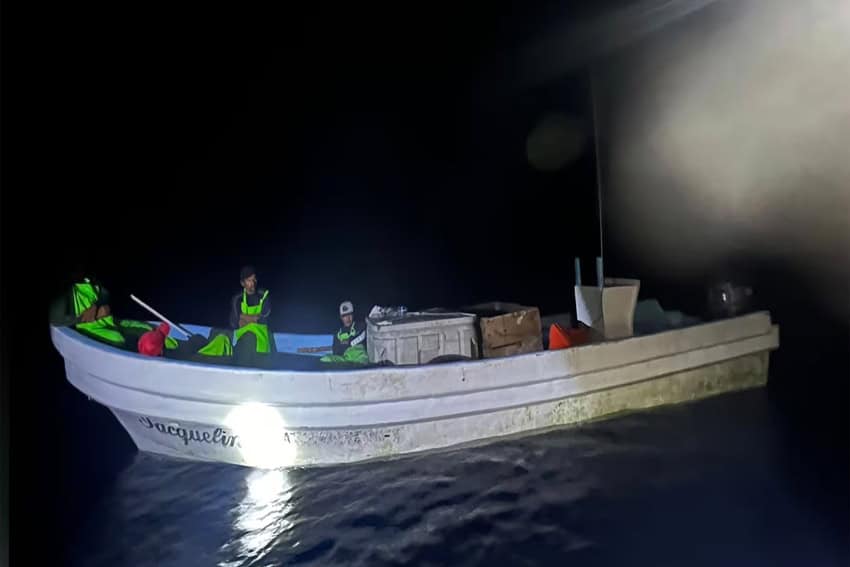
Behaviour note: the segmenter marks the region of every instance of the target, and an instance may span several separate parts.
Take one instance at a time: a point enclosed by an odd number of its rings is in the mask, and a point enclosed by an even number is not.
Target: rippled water
[[[818,507],[817,470],[797,465],[801,455],[764,389],[588,424],[584,426],[477,447],[352,466],[281,471],[263,471],[225,465],[187,463],[138,453],[68,535],[72,564],[92,566],[203,565],[233,566],[300,565],[624,565],[847,565],[846,539],[836,531],[836,518]]]

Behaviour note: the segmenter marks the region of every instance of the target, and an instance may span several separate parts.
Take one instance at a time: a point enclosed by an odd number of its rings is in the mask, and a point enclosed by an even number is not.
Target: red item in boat
[[[171,330],[167,323],[161,323],[156,329],[145,333],[140,338],[138,342],[138,349],[139,353],[149,356],[161,356],[163,352],[165,340]]]
[[[574,329],[562,327],[559,323],[555,323],[550,326],[549,339],[549,350],[558,350],[580,345],[589,342],[589,334],[587,328],[578,328]]]

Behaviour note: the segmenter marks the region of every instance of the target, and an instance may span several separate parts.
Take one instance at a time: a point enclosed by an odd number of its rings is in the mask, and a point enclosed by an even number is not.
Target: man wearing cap
[[[339,310],[342,326],[335,335],[332,348],[333,354],[324,356],[319,360],[323,362],[338,363],[343,362],[361,364],[369,363],[366,347],[366,329],[363,323],[355,324],[354,319],[354,307],[352,301],[345,301],[340,304]]]
[[[243,289],[233,297],[231,304],[230,325],[235,331],[234,336],[234,344],[239,345],[240,341],[244,344],[255,342],[256,347],[251,349],[258,353],[269,353],[274,351],[273,338],[268,328],[268,321],[271,310],[271,305],[268,290],[257,287],[256,270],[251,266],[244,266],[240,272],[240,283]]]

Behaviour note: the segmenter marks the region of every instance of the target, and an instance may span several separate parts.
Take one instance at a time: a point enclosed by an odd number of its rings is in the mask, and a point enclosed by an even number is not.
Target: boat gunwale
[[[757,339],[771,334],[766,333],[715,343],[709,346],[700,346],[667,354],[584,371],[575,373],[569,373],[563,376],[549,377],[507,385],[433,393],[426,397],[430,399],[446,398],[461,395],[526,386],[532,386],[563,379],[571,379],[607,371],[617,370],[631,366],[663,360],[679,355],[684,355],[716,347],[727,346],[753,339]],[[331,402],[272,402],[265,404],[271,407],[288,408],[296,407],[301,408],[324,408],[362,406],[419,400],[424,399],[423,395],[387,399]],[[164,395],[158,391],[127,385],[95,374],[87,373],[91,377],[115,387],[176,400],[223,405],[230,405],[235,402],[224,400],[214,400],[203,398],[178,395]]]
[[[708,341],[704,337],[689,348],[678,350],[671,347],[666,355],[690,351],[770,333],[772,326],[768,312],[757,312],[737,318],[715,321],[691,327],[577,347],[558,351],[544,351],[503,358],[453,362],[439,365],[399,366],[352,370],[300,371],[223,367],[190,362],[153,359],[103,345],[70,329],[52,328],[63,337],[54,342],[67,363],[97,379],[106,381],[117,387],[133,389],[166,398],[185,398],[225,404],[252,394],[276,404],[283,402],[293,406],[339,406],[400,401],[408,399],[436,398],[550,381],[570,374],[577,375],[648,361],[659,356],[644,356],[646,349],[630,349],[639,351],[620,364],[615,360],[594,365],[581,360],[582,353],[593,353],[593,349],[616,349],[618,344],[645,339],[663,341],[666,334],[677,333],[683,337],[694,329],[707,328],[749,318],[766,325],[762,332],[747,334],[728,332],[732,339]],[[105,365],[117,368],[116,361],[132,361],[134,370],[124,374],[123,381],[103,378]],[[177,373],[181,368],[202,369],[188,380],[196,387],[191,396],[181,395]],[[84,351],[94,349],[98,355],[95,361],[81,361],[63,350],[65,339]],[[406,390],[393,382],[398,378],[411,380],[414,385]],[[242,383],[221,382],[222,378],[243,376],[248,379]],[[514,370],[520,370],[532,377],[523,380],[512,376]],[[444,383],[436,383],[434,391],[424,389],[430,379]],[[388,386],[389,390],[366,391],[367,386]],[[160,369],[150,376],[140,368]],[[448,379],[455,377],[465,382],[462,386]],[[214,375],[216,380],[200,382]],[[481,371],[488,375],[486,383]],[[581,370],[582,363],[589,368]]]
[[[266,376],[319,375],[366,374],[397,371],[401,369],[407,372],[426,372],[433,369],[437,365],[427,364],[381,366],[377,367],[316,370],[265,369],[256,367],[227,366],[149,356],[119,349],[92,339],[68,327],[59,327],[51,325],[51,333],[61,334],[72,342],[78,342],[86,345],[103,354],[136,361],[140,360],[153,365],[170,365],[204,369],[213,373],[262,375]],[[560,353],[568,351],[578,352],[595,348],[604,347],[651,337],[663,337],[692,329],[726,325],[733,321],[759,316],[767,316],[769,330],[771,323],[769,311],[757,311],[736,317],[716,320],[674,329],[669,329],[656,333],[634,336],[575,346],[568,349],[538,351],[497,358],[483,358],[440,363],[440,367],[468,366],[488,364],[497,361],[514,360],[537,357],[550,353]],[[751,335],[744,335],[731,340],[735,341],[766,333],[759,333]],[[275,335],[291,335],[296,333],[275,333]],[[325,335],[305,334],[309,336],[323,336]]]
[[[778,347],[778,326],[774,325],[769,333],[717,344],[707,348],[699,348],[651,359],[657,363],[685,358],[699,351],[722,349],[733,345],[761,341],[768,343],[763,347],[746,349],[742,352],[717,356],[714,360],[693,364],[677,365],[673,368],[632,379],[615,379],[610,383],[585,386],[579,391],[553,394],[524,401],[508,401],[511,396],[506,396],[506,403],[489,404],[473,411],[445,411],[445,409],[412,419],[407,418],[378,421],[317,426],[288,424],[288,428],[295,430],[328,430],[355,429],[404,425],[426,421],[465,417],[549,403],[568,398],[622,387],[641,382],[650,381],[667,375],[722,363],[733,359],[773,350]],[[457,391],[437,396],[341,403],[303,404],[270,403],[265,405],[280,410],[318,410],[341,410],[354,408],[378,410],[378,406],[430,403],[437,398],[455,398],[454,402],[471,399],[477,395],[496,390],[515,392],[548,383],[554,387],[576,380],[611,379],[603,377],[643,364],[649,361],[637,361],[613,367],[595,370],[576,375],[569,375],[544,379],[533,382],[473,391]],[[101,381],[118,390],[131,390],[136,393],[157,398],[162,402],[169,403],[175,402],[209,406],[233,407],[243,403],[237,400],[223,401],[165,396],[160,393],[126,387],[87,373],[86,378]],[[92,395],[92,399],[109,408],[132,413],[139,413],[139,408],[128,407],[113,400],[109,401],[98,395]],[[143,414],[171,420],[178,419],[172,414],[164,415],[154,411],[144,411]],[[179,419],[186,420],[185,416]]]

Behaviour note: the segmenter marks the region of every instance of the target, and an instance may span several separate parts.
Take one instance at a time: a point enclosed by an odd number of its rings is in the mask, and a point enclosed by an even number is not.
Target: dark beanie
[[[240,282],[246,279],[252,275],[256,275],[256,272],[253,266],[248,265],[241,268],[240,275]]]

